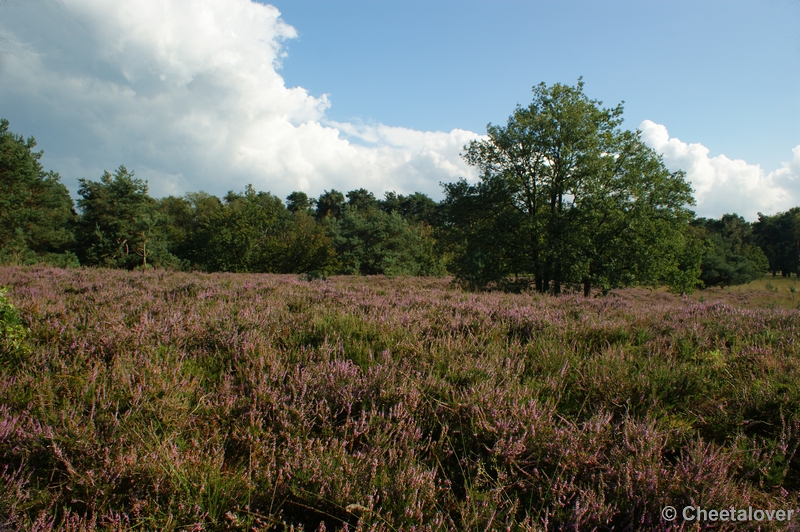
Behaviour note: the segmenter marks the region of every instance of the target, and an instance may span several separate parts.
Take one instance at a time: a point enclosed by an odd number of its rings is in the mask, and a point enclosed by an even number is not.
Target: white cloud
[[[665,164],[671,171],[684,170],[695,191],[698,215],[715,218],[727,213],[737,213],[752,221],[756,220],[758,211],[768,214],[786,210],[800,204],[800,145],[794,148],[792,162],[783,164],[782,168],[766,173],[759,165],[749,164],[742,160],[732,160],[723,155],[709,157],[709,149],[698,143],[688,144],[677,138],[671,138],[665,126],[646,120],[639,126],[644,142],[663,155]]]
[[[467,131],[425,132],[386,126],[327,122],[325,114],[331,103],[325,95],[314,97],[301,87],[287,88],[277,69],[284,58],[283,41],[297,36],[294,29],[280,19],[278,9],[246,0],[34,0],[0,5],[0,106],[20,110],[32,122],[48,129],[33,132],[47,152],[47,161],[73,188],[76,178],[98,179],[102,171],[124,164],[149,181],[154,196],[204,189],[215,194],[242,189],[247,183],[282,196],[297,188],[315,194],[334,187],[344,191],[363,186],[377,193],[389,190],[408,192],[419,190],[439,196],[439,181],[452,181],[461,176],[475,177],[458,155],[464,144],[478,135]]]

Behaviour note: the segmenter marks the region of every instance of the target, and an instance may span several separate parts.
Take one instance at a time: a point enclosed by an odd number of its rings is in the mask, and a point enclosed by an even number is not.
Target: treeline
[[[691,228],[697,232],[697,237],[704,242],[704,249],[701,261],[701,273],[700,278],[704,286],[726,286],[746,283],[768,272],[775,276],[779,274],[786,277],[800,274],[800,208],[796,207],[788,211],[771,216],[759,213],[759,220],[752,224],[736,214],[727,214],[718,219],[699,218],[691,222]]]
[[[727,215],[718,220],[694,219],[692,190],[682,171],[669,172],[660,156],[643,142],[639,132],[621,129],[623,107],[603,108],[601,102],[586,97],[581,79],[576,86],[541,84],[533,88],[534,100],[526,107],[518,106],[505,125],[489,125],[486,137],[466,145],[463,158],[480,172],[480,181],[472,185],[464,181],[444,185],[447,229],[443,234],[454,256],[449,266],[458,278],[475,287],[534,285],[538,291],[560,292],[562,287],[580,284],[587,296],[594,287],[605,291],[619,286],[668,284],[675,293],[690,292],[699,287],[746,282],[764,273],[769,267],[786,275],[797,270],[797,245],[800,229],[796,212],[764,217],[753,227],[737,215]],[[766,233],[774,234],[774,252],[766,252]],[[782,220],[781,229],[771,232],[764,229],[775,220]]]
[[[363,188],[344,194],[333,189],[314,199],[301,192],[291,193],[285,202],[270,193],[257,191],[250,185],[241,193],[231,191],[221,198],[202,192],[191,192],[182,197],[151,198],[146,183],[122,166],[113,173],[105,172],[98,181],[81,179],[76,206],[56,173],[43,171],[39,162],[41,154],[32,151],[36,142],[9,134],[6,120],[2,123],[0,166],[2,181],[3,212],[0,233],[0,262],[20,264],[46,262],[60,266],[81,265],[131,269],[153,267],[208,271],[328,274],[445,275],[445,256],[437,252],[434,230],[438,204],[423,194],[402,195],[390,193],[380,200]]]
[[[295,191],[284,200],[251,187],[219,197],[200,191],[157,199],[150,197],[147,184],[121,165],[114,173],[105,172],[98,181],[81,179],[76,205],[56,172],[43,170],[34,140],[10,133],[8,120],[0,121],[0,264],[27,264],[43,262],[63,267],[83,265],[116,268],[163,268],[217,272],[305,273],[312,277],[334,274],[451,275],[470,288],[529,288],[557,293],[569,286],[582,285],[585,293],[635,284],[667,284],[680,293],[697,288],[745,283],[769,272],[786,276],[800,273],[800,207],[770,216],[761,214],[754,224],[733,213],[716,220],[693,217],[691,189],[680,172],[668,173],[660,157],[642,143],[637,133],[620,130],[621,108],[602,109],[598,102],[585,98],[581,81],[577,87],[538,85],[532,105],[517,109],[506,126],[489,126],[488,138],[466,146],[464,158],[481,172],[481,181],[471,186],[465,180],[444,185],[445,197],[440,203],[421,193],[406,195],[391,192],[379,199],[363,188],[343,193],[332,189],[315,198]]]

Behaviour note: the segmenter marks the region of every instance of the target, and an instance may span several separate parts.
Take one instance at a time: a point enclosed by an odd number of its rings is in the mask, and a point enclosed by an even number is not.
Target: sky
[[[98,180],[103,172],[124,165],[146,181],[154,198],[202,190],[219,195],[253,186],[283,197],[297,189],[314,196],[332,188],[345,191],[363,187],[376,193],[421,191],[441,200],[441,183],[478,176],[460,157],[464,145],[485,133],[487,124],[504,124],[516,106],[531,103],[531,87],[541,82],[575,84],[582,75],[586,94],[610,107],[624,101],[625,129],[638,129],[671,171],[684,170],[695,191],[697,215],[714,217],[733,211],[751,220],[800,205],[800,1],[610,0],[606,2],[509,0],[277,0],[270,4],[244,0],[0,0],[0,117],[9,119],[13,133],[36,137],[45,168],[58,171],[74,195],[80,178]]]

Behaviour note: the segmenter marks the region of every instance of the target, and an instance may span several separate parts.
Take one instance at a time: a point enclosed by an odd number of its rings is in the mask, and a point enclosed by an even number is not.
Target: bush
[[[30,352],[30,349],[27,344],[28,331],[23,325],[16,308],[8,299],[8,289],[3,286],[0,290],[0,357],[0,365],[11,367],[17,362],[20,355]]]

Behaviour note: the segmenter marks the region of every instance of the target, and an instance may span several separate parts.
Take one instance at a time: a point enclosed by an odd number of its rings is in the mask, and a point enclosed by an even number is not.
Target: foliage
[[[705,286],[701,276],[703,272],[702,263],[704,257],[707,253],[709,245],[707,241],[703,230],[692,225],[687,225],[681,235],[681,242],[677,252],[674,257],[674,261],[664,279],[670,291],[675,294],[690,294]]]
[[[163,226],[163,233],[168,245],[169,250],[180,262],[184,269],[195,269],[206,270],[211,269],[224,262],[234,263],[238,258],[224,257],[228,253],[236,253],[238,249],[227,250],[224,245],[220,246],[218,240],[213,240],[215,228],[226,223],[222,221],[227,217],[221,211],[224,207],[222,202],[215,196],[202,191],[188,193],[183,197],[175,197],[171,196],[158,200],[158,212],[166,221]],[[233,199],[232,193],[228,193],[228,200]],[[210,249],[209,244],[215,246]],[[212,222],[218,225],[213,227]]]
[[[325,230],[322,225],[316,223],[310,214],[304,210],[297,210],[289,218],[283,217],[267,231],[267,239],[265,243],[265,270],[277,273],[291,273],[324,272],[329,270],[334,263],[335,253],[331,238],[325,234]]]
[[[397,212],[411,222],[422,223],[432,226],[438,225],[438,206],[436,202],[423,193],[418,192],[408,195],[398,194],[392,191],[385,193],[384,199],[380,201],[380,208],[388,213]]]
[[[256,192],[252,186],[248,184],[243,195],[230,191],[225,198],[225,203],[213,211],[200,232],[199,240],[204,243],[202,253],[202,262],[208,271],[251,272],[261,272],[270,271],[270,249],[266,246],[268,235],[274,225],[290,215],[279,198],[267,192]]]
[[[763,251],[769,263],[769,270],[774,276],[780,273],[787,277],[793,273],[800,277],[800,207],[795,207],[787,211],[770,216],[759,213],[759,221],[752,225],[755,241]]]
[[[800,350],[800,310],[770,307],[768,298],[790,301],[789,279],[779,279],[780,292],[712,288],[703,294],[707,301],[638,289],[617,290],[607,298],[547,297],[500,293],[463,293],[444,279],[333,277],[312,284],[292,275],[209,274],[155,271],[140,273],[98,269],[63,270],[40,267],[0,267],[0,284],[10,286],[29,331],[30,354],[20,359],[13,373],[0,372],[0,527],[12,530],[315,530],[324,522],[327,530],[675,530],[659,514],[664,505],[780,509],[800,496]],[[780,529],[784,523],[761,522],[761,530]]]
[[[293,213],[301,211],[311,214],[313,205],[316,204],[316,200],[310,199],[305,192],[295,191],[287,196],[287,209]]]
[[[29,354],[31,348],[27,345],[28,331],[23,325],[16,307],[8,300],[8,288],[0,287],[0,357],[0,370],[7,371],[13,371],[13,367],[19,362],[19,355]]]
[[[750,224],[740,216],[733,214],[725,214],[718,220],[700,218],[691,224],[703,230],[707,241],[707,250],[703,257],[701,265],[702,271],[700,278],[706,286],[727,286],[746,283],[759,278],[769,269],[769,263],[767,258],[755,242]]]
[[[183,262],[182,266],[187,267],[191,264],[193,237],[197,230],[196,218],[192,202],[186,197],[169,196],[156,200],[156,212],[163,221],[162,228],[162,233],[167,245],[168,251],[179,260]]]
[[[606,109],[584,95],[582,81],[575,87],[558,84],[534,86],[534,101],[526,108],[518,107],[505,126],[488,125],[487,139],[471,141],[463,157],[481,172],[481,182],[476,185],[459,184],[445,185],[450,240],[456,276],[470,283],[487,284],[513,274],[532,274],[538,290],[560,292],[563,283],[583,282],[587,294],[593,284],[607,288],[639,282],[653,283],[669,275],[681,242],[681,229],[693,217],[687,206],[694,202],[682,172],[668,173],[660,157],[642,143],[638,132],[620,131],[622,108]],[[495,243],[498,236],[504,245]]]
[[[346,205],[343,209],[337,224],[331,227],[340,273],[370,275],[383,274],[391,276],[400,275],[444,275],[444,269],[434,250],[434,242],[431,228],[423,224],[411,224],[397,212],[387,213],[378,209],[375,204],[365,201],[361,208],[355,207],[358,203]]]
[[[98,182],[80,178],[78,207],[80,212],[76,234],[77,248],[82,263],[99,266],[127,268],[174,265],[177,259],[169,253],[163,230],[166,219],[158,210],[156,201],[147,194],[147,183],[137,178],[122,165],[113,174],[105,171]]]
[[[449,258],[448,269],[463,284],[472,289],[482,288],[500,280],[510,273],[518,274],[529,270],[529,265],[525,260],[525,245],[514,231],[497,230],[501,228],[521,227],[523,215],[514,209],[497,207],[508,201],[508,192],[500,181],[491,181],[470,185],[464,179],[444,185],[446,197],[442,204],[442,215],[444,222],[438,232],[439,239]]]
[[[331,189],[330,191],[326,191],[317,199],[316,206],[315,216],[319,221],[327,216],[336,217],[340,215],[341,210],[345,203],[345,196],[340,192],[335,189]]]
[[[377,209],[379,207],[379,203],[376,199],[373,194],[365,189],[361,188],[362,189],[352,190],[346,194],[347,200],[347,205],[352,209],[364,211]]]
[[[150,267],[209,271],[384,275],[454,275],[459,284],[474,289],[561,291],[582,284],[585,296],[595,287],[605,293],[618,286],[667,284],[674,293],[688,294],[703,286],[728,286],[753,280],[767,270],[787,276],[800,273],[800,207],[760,219],[752,225],[733,213],[716,220],[693,220],[691,192],[681,172],[668,173],[660,157],[642,143],[639,133],[621,130],[622,106],[605,110],[600,102],[586,98],[581,79],[575,87],[560,85],[534,87],[534,100],[528,107],[518,107],[505,126],[489,126],[487,138],[466,145],[464,158],[483,173],[476,184],[463,180],[443,185],[446,197],[440,204],[421,192],[405,195],[390,191],[380,200],[363,187],[344,194],[332,188],[315,199],[298,190],[288,195],[285,207],[279,198],[248,185],[243,193],[230,191],[222,200],[203,191],[153,200],[145,183],[121,165],[113,174],[106,171],[98,182],[80,179],[79,216],[57,173],[43,171],[33,137],[27,140],[8,132],[8,121],[0,120],[0,264],[43,263],[59,267],[94,266],[146,269]]]
[[[43,260],[57,263],[61,261],[69,262],[71,258],[64,256],[73,240],[75,214],[72,201],[66,188],[60,181],[60,176],[54,172],[45,172],[39,162],[43,152],[33,152],[36,142],[32,136],[26,140],[8,131],[9,121],[0,118],[0,263],[12,263],[21,264]]]

